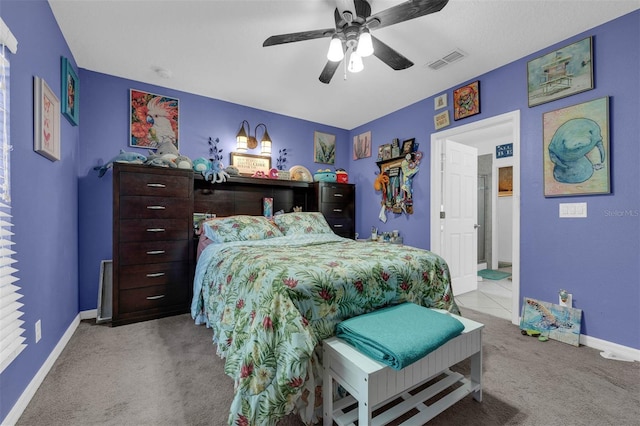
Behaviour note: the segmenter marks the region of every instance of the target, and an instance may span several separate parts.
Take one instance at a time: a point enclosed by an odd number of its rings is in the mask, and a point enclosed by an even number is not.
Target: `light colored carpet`
[[[225,425],[232,394],[232,380],[223,373],[223,362],[215,353],[211,330],[195,325],[187,314],[114,328],[83,321],[19,420],[18,425],[75,426],[100,425],[136,426]],[[463,308],[463,315],[485,324],[483,339],[483,402],[479,403],[468,396],[432,420],[429,425],[606,425],[625,426],[638,425],[640,417],[640,364],[603,359],[597,350],[585,347],[575,347],[556,341],[540,342],[536,339],[521,335],[518,327],[505,320]],[[295,416],[289,416],[278,424],[290,426],[302,424]],[[468,372],[468,363],[462,362],[453,369]]]
[[[478,270],[477,275],[485,279],[496,280],[501,280],[506,278],[512,275],[510,272],[506,272],[495,270],[488,269]]]

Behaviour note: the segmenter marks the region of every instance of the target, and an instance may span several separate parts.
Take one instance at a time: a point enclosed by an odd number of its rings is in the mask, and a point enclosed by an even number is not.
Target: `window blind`
[[[0,18],[0,92],[0,252],[0,374],[26,347],[22,316],[23,316],[20,289],[15,283],[19,280],[14,274],[19,271],[15,268],[15,263],[12,238],[13,234],[12,227],[10,181],[10,150],[11,152],[9,125],[9,95],[10,65],[5,53],[4,45],[7,35],[11,33]]]

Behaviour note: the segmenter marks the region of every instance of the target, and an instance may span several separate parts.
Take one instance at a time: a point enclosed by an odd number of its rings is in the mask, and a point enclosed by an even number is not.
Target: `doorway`
[[[495,153],[495,146],[506,143],[513,143],[513,155],[509,160],[513,170],[513,184],[511,210],[511,233],[512,285],[511,320],[514,325],[519,323],[520,276],[519,272],[520,234],[520,111],[514,111],[497,116],[433,134],[431,136],[431,251],[440,254],[447,252],[447,241],[446,234],[447,222],[446,215],[441,213],[446,210],[444,205],[445,195],[445,158],[446,146],[451,143],[456,143],[478,148],[479,152],[490,152]],[[486,219],[491,221],[491,226],[487,225],[492,231],[485,230],[485,239],[491,239],[491,245],[495,254],[499,249],[499,241],[495,213],[491,218]],[[492,188],[498,188],[498,173],[494,172],[490,178]],[[464,258],[463,263],[476,266],[478,258]],[[491,200],[494,212],[496,211],[497,197],[492,195]],[[491,264],[495,263],[497,268],[497,256],[492,256]]]

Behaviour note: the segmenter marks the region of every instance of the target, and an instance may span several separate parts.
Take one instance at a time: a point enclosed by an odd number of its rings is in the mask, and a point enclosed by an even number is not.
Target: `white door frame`
[[[443,252],[442,225],[440,217],[442,194],[442,143],[448,139],[455,140],[457,136],[466,135],[476,131],[483,130],[496,126],[508,124],[511,128],[513,148],[513,174],[512,233],[512,324],[519,324],[520,276],[520,110],[514,111],[436,133],[431,134],[431,180],[430,201],[431,205],[430,236],[430,250],[439,254]],[[497,230],[494,225],[493,232]]]

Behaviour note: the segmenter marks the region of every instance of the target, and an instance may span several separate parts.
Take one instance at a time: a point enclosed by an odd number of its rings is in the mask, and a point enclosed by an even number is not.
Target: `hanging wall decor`
[[[68,119],[72,125],[77,126],[79,123],[79,79],[76,73],[68,59],[62,56],[61,61],[61,71],[62,79],[61,86],[62,114]]]
[[[453,95],[454,120],[458,120],[464,118],[475,115],[480,113],[480,91],[479,80],[471,83],[454,90]]]
[[[548,112],[543,114],[543,145],[544,191],[545,197],[581,195],[606,194],[610,192],[610,176],[609,155],[610,147],[608,97],[598,99]]]
[[[333,164],[335,163],[336,141],[336,135],[315,131],[314,134],[314,162],[318,163]]]
[[[379,172],[374,184],[374,189],[381,193],[382,198],[379,219],[383,222],[387,221],[386,213],[391,212],[395,214],[413,214],[413,178],[419,170],[419,165],[423,155],[421,151],[416,151],[417,145],[414,139],[410,139],[403,142],[402,146],[403,150],[412,151],[403,153],[400,157],[385,159],[377,162],[379,168]]]
[[[34,150],[51,161],[57,161],[61,159],[60,132],[60,101],[42,77],[34,76]]]
[[[371,157],[371,146],[372,142],[371,137],[371,131],[368,131],[353,137],[353,159],[356,160]]]
[[[130,106],[131,110],[130,123],[130,146],[142,148],[156,148],[163,142],[172,142],[177,149],[179,149],[179,100],[174,98],[149,93],[142,91],[130,89]]]

